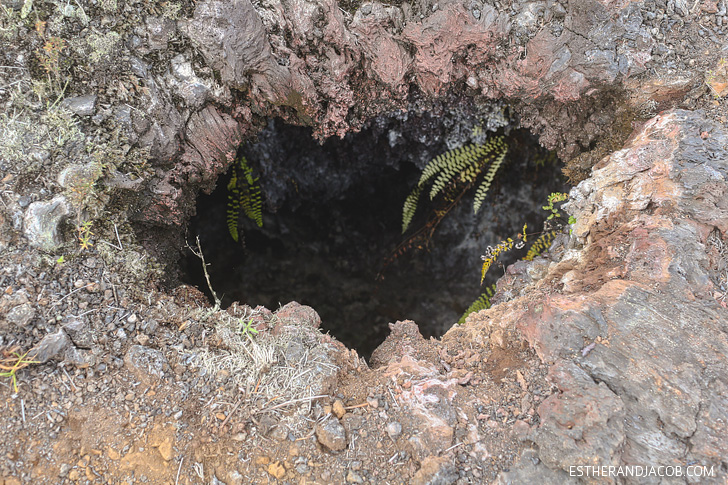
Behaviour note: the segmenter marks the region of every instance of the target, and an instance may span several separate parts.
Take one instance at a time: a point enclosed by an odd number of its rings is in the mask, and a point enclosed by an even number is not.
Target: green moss
[[[99,3],[100,8],[104,11],[112,13],[117,11],[118,6],[117,5],[117,0],[100,0]]]
[[[30,153],[47,151],[50,156],[64,147],[67,143],[82,140],[83,136],[71,113],[60,105],[54,105],[39,116],[23,111],[0,114],[0,157],[23,168],[27,172],[38,171],[41,167],[41,161],[34,158]]]
[[[181,17],[182,5],[178,3],[169,2],[169,1],[162,4],[161,16],[168,19],[175,20],[179,19]]]
[[[18,29],[21,22],[17,13],[11,8],[1,5],[0,6],[0,39],[13,41],[17,37]]]
[[[109,32],[107,34],[101,34],[93,33],[85,40],[89,50],[89,59],[92,64],[97,64],[103,61],[108,61],[109,59],[115,51],[120,41],[121,37],[117,32]]]

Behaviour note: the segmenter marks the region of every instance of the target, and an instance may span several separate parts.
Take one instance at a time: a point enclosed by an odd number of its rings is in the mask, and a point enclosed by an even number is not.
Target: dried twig
[[[221,302],[217,295],[213,289],[211,283],[208,271],[207,270],[207,264],[205,261],[199,238],[197,235],[196,240],[197,252],[187,243],[186,245],[189,250],[197,257],[201,259],[204,275],[209,289],[213,297],[215,304],[213,311],[214,312],[218,311],[221,307]]]
[[[241,404],[245,397],[241,397],[228,414],[224,421],[220,424],[219,429],[221,429],[224,427]]]
[[[175,483],[175,485],[178,485],[180,473],[184,459],[184,456],[183,456],[180,461],[180,462],[177,473]]]
[[[301,402],[311,401],[317,399],[328,397],[328,395],[318,395],[314,396],[296,399],[290,400],[272,407],[256,411],[255,414],[259,414],[263,412],[270,411],[281,408],[294,403]]]

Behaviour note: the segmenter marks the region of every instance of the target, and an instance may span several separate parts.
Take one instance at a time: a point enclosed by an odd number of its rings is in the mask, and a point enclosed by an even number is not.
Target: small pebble
[[[332,408],[334,414],[337,418],[341,419],[346,413],[346,411],[343,403],[341,399],[338,399],[334,401]]]
[[[364,481],[362,477],[357,473],[351,470],[349,470],[346,477],[346,482],[349,483],[364,483]]]
[[[388,423],[386,426],[386,431],[390,438],[395,439],[399,437],[401,435],[402,431],[402,427],[400,423],[398,422],[393,422],[395,421]]]

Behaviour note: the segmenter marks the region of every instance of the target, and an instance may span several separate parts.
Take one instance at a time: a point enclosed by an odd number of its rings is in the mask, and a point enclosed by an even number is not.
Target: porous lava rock
[[[445,1],[431,7],[417,4],[387,5],[377,2],[366,3],[353,12],[340,8],[334,0],[289,3],[209,0],[198,3],[191,18],[178,21],[178,31],[203,54],[207,67],[219,73],[221,86],[197,76],[193,69],[186,69],[185,79],[195,79],[194,85],[216,106],[192,110],[173,104],[175,95],[187,99],[190,88],[178,79],[156,77],[142,59],[132,59],[133,72],[149,86],[150,108],[146,122],[133,124],[133,138],[150,147],[152,155],[165,163],[174,159],[174,169],[158,173],[150,183],[152,197],[138,201],[144,208],[136,218],[156,224],[181,224],[189,214],[196,189],[206,189],[231,163],[230,155],[242,140],[256,134],[263,119],[278,116],[290,123],[311,126],[319,139],[358,130],[375,115],[408,108],[416,95],[423,107],[436,106],[452,88],[480,102],[497,99],[510,100],[523,125],[539,135],[542,143],[568,160],[589,147],[606,131],[617,130],[616,139],[622,140],[623,118],[636,109],[650,111],[674,106],[696,82],[693,75],[682,76],[680,82],[664,84],[660,72],[645,73],[655,42],[638,4],[619,5],[589,0],[573,5],[526,3],[512,10],[498,10],[492,5]],[[181,58],[171,60],[168,72],[177,73]]]
[[[524,285],[518,275],[506,275],[498,287],[520,289],[523,296],[501,304],[471,320],[469,324],[492,333],[495,328],[517,329],[544,362],[552,364],[550,378],[560,391],[537,407],[542,422],[533,427],[529,439],[539,445],[540,465],[567,472],[570,465],[589,465],[594,459],[601,464],[654,466],[698,463],[719,469],[724,465],[728,416],[725,397],[728,343],[725,330],[728,317],[724,293],[716,270],[726,263],[716,251],[728,229],[728,135],[724,127],[703,118],[700,113],[677,110],[661,113],[635,132],[625,147],[598,163],[591,177],[572,190],[568,211],[576,218],[570,242],[559,260],[551,263],[545,278]],[[534,479],[543,472],[524,462],[521,471],[530,469]]]

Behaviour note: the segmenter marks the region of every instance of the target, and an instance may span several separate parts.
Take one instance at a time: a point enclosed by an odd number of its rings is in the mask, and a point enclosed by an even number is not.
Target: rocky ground
[[[0,478],[6,483],[568,483],[570,465],[712,466],[716,476],[687,481],[724,483],[728,470],[727,296],[728,292],[728,134],[725,129],[728,87],[728,20],[725,1],[563,2],[402,2],[260,1],[143,2],[108,0],[73,2],[3,0],[0,10],[0,291],[0,342],[3,370]],[[275,311],[240,303],[224,310],[210,304],[198,289],[178,284],[175,266],[197,193],[211,190],[241,144],[275,116],[312,127],[319,138],[357,130],[374,116],[402,109],[442,109],[454,93],[480,103],[499,98],[510,105],[517,119],[560,155],[574,184],[567,210],[577,220],[544,257],[511,266],[499,283],[498,304],[437,339],[424,340],[413,321],[392,323],[390,336],[367,362],[320,330],[316,310],[292,302]],[[626,481],[658,483],[655,477]]]

